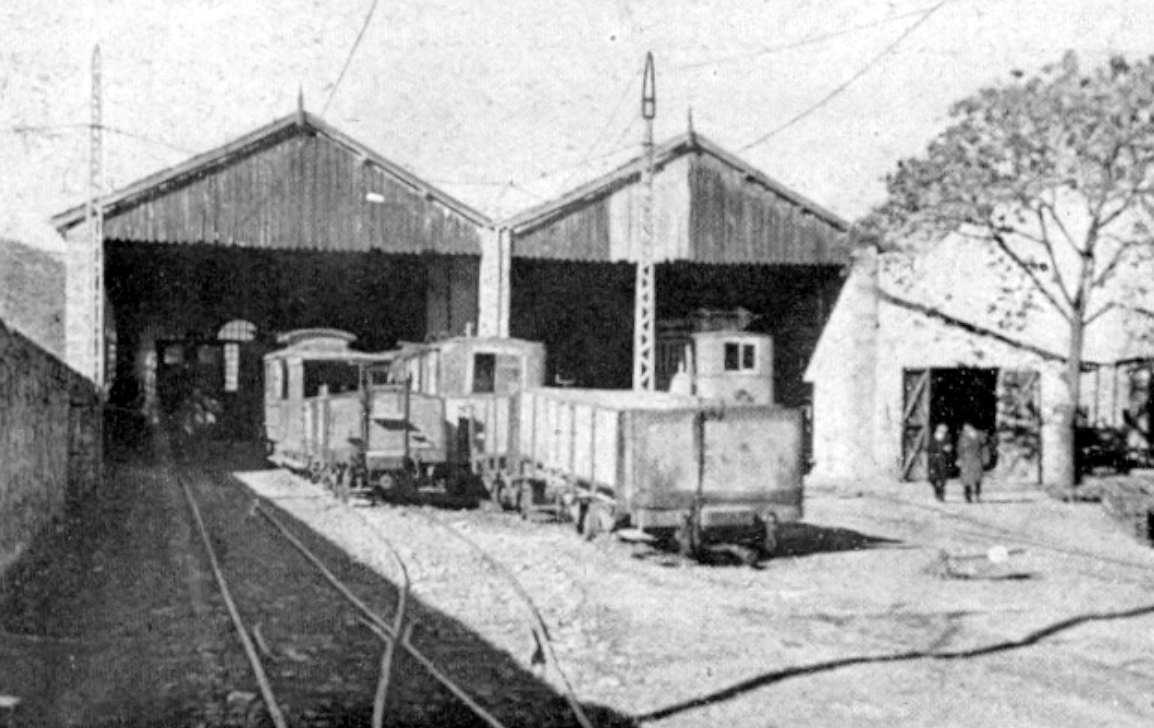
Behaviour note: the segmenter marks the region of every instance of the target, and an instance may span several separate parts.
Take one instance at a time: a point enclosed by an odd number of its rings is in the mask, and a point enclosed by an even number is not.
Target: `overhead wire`
[[[596,147],[602,140],[616,118],[633,87],[635,80],[641,75],[642,71],[635,71],[627,80],[618,99],[605,123],[600,129],[592,142],[588,147],[580,162],[575,166],[573,171],[565,181],[563,186],[568,186],[577,169],[585,165]]]
[[[689,70],[717,65],[734,61],[743,60],[774,54],[807,46],[819,44],[836,38],[874,28],[910,17],[924,15],[932,10],[920,9],[891,16],[869,23],[811,36],[795,41],[774,46],[768,46],[758,50],[711,59],[696,61],[671,66],[666,70],[673,71]]]
[[[40,125],[27,125],[19,124],[4,128],[0,128],[0,132],[19,135],[30,134],[48,134],[54,131],[72,129],[92,129],[92,123],[70,123],[68,124]],[[195,154],[192,150],[171,143],[164,140],[102,123],[98,128],[105,131],[161,146],[186,154]]]
[[[823,107],[843,92],[851,85],[863,76],[885,57],[895,49],[940,9],[951,0],[940,0],[937,4],[923,13],[921,17],[904,30],[901,35],[873,57],[848,79],[836,87],[821,99],[787,121],[749,143],[741,147],[737,151],[742,152],[759,145],[802,120]]]
[[[370,23],[377,7],[379,0],[373,0],[372,4],[367,14],[360,30],[348,54],[340,72],[332,88],[320,114],[323,119],[349,67]]]

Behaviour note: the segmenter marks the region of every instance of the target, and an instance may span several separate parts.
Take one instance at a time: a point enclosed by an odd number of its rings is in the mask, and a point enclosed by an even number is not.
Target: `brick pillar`
[[[65,358],[69,366],[89,380],[93,378],[95,363],[95,299],[93,295],[95,267],[87,223],[81,223],[68,231],[65,236],[66,287],[65,302]]]
[[[478,331],[479,336],[509,336],[511,255],[512,242],[510,230],[506,229],[493,229],[482,232],[482,252],[478,285],[479,322]]]

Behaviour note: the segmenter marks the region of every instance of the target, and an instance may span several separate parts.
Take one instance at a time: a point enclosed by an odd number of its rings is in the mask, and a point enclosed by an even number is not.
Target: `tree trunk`
[[[1066,387],[1066,400],[1057,408],[1057,419],[1058,433],[1057,444],[1059,456],[1053,460],[1060,463],[1058,470],[1052,474],[1051,482],[1060,488],[1072,488],[1078,481],[1076,442],[1075,434],[1078,421],[1077,413],[1080,402],[1081,372],[1085,323],[1081,312],[1077,311],[1071,320],[1069,346],[1065,372],[1062,378]]]

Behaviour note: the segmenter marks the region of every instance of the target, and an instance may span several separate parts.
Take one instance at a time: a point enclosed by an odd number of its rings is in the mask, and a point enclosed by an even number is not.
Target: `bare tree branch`
[[[1040,218],[1044,219],[1043,212],[1047,212],[1069,246],[1079,255],[1083,254],[1083,249],[1073,237],[1057,213],[1055,203],[1047,201],[1039,197],[1038,201]]]
[[[1072,318],[1072,313],[1066,310],[1059,301],[1037,275],[1033,269],[1011,248],[1003,237],[995,233],[992,238],[1001,251],[1016,264],[1019,269],[1032,281],[1035,286],[1050,303],[1060,315],[1069,322]]]
[[[1085,326],[1088,327],[1098,319],[1110,311],[1119,307],[1114,301],[1103,306],[1097,311],[1092,314],[1087,316],[1085,320]]]
[[[1118,243],[1119,247],[1112,258],[1107,265],[1094,280],[1092,285],[1096,288],[1101,287],[1112,277],[1129,250],[1137,248],[1142,245],[1142,241],[1126,240],[1119,239],[1115,236],[1102,236],[1110,238],[1112,242]]]
[[[1036,211],[1043,234],[1044,240],[1044,247],[1048,257],[1051,270],[1051,278],[1062,294],[1066,303],[1073,307],[1073,297],[1061,272],[1053,244],[1048,233],[1048,228],[1045,222],[1045,214],[1040,206]],[[1064,226],[1059,222],[1058,227],[1069,242],[1070,237]]]

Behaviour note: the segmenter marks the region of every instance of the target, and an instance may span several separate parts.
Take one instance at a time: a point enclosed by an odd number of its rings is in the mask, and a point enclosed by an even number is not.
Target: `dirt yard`
[[[752,569],[736,565],[692,565],[666,553],[610,540],[584,543],[569,525],[525,522],[513,514],[406,507],[344,508],[319,488],[279,470],[236,474],[252,489],[393,579],[398,575],[373,529],[378,528],[407,560],[416,596],[453,617],[558,687],[558,676],[539,664],[521,605],[507,583],[446,525],[496,557],[526,587],[548,624],[561,666],[579,698],[653,726],[977,726],[1147,726],[1154,723],[1154,551],[1123,533],[1095,504],[1061,504],[1034,490],[990,484],[983,504],[963,504],[955,484],[946,503],[936,503],[925,484],[809,485],[805,522],[788,533],[779,556]]]

